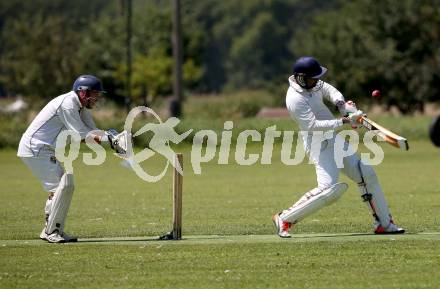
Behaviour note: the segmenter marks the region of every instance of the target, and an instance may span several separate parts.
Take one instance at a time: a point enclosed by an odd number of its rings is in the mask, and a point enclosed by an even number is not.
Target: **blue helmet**
[[[317,79],[321,77],[326,73],[327,69],[327,68],[321,66],[317,60],[315,58],[311,57],[300,57],[295,63],[293,67],[293,71],[294,75],[300,75],[304,77]]]
[[[75,81],[73,85],[73,91],[84,90],[90,90],[99,91],[105,93],[103,89],[102,81],[98,78],[96,76],[90,75],[80,75]]]

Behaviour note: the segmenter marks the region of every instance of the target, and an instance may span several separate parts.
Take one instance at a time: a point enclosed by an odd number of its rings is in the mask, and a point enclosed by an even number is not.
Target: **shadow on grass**
[[[192,236],[187,238],[183,237],[179,240],[171,239],[162,239],[159,237],[149,237],[141,238],[143,237],[135,238],[130,237],[124,238],[114,238],[104,239],[106,238],[98,239],[79,239],[77,243],[113,243],[136,242],[160,242],[169,241],[173,242],[184,241],[199,240],[197,241],[210,240],[227,240],[232,237],[249,237],[249,238],[261,236],[269,236],[278,237],[275,235],[238,235],[240,236],[232,235],[201,235],[196,237]],[[307,236],[301,235],[293,235],[291,239],[307,239],[330,238],[339,238],[344,237],[351,238],[349,237],[370,236],[377,236],[373,233],[358,233],[346,234],[340,233],[342,234],[336,234],[308,235]]]
[[[149,237],[141,238],[143,237],[135,238],[131,237],[123,238],[112,238],[104,239],[106,238],[88,239],[78,239],[77,243],[102,243],[111,242],[116,243],[121,242],[166,242],[166,241],[170,242],[174,242],[194,240],[218,240],[223,238],[227,238],[229,236],[224,236],[214,235],[212,236],[206,236],[194,238],[187,238],[183,237],[180,239],[164,239],[158,236],[159,237]]]
[[[141,238],[137,239],[129,238],[123,239],[125,238],[111,239],[104,239],[106,238],[100,239],[78,239],[78,243],[104,243],[133,242],[153,242],[172,241],[180,241],[178,240],[160,240],[159,237],[147,237],[145,238]]]
[[[316,235],[302,236],[298,236],[292,235],[293,238],[299,238],[303,239],[314,238],[334,238],[349,237],[368,236],[379,236],[373,233],[356,233],[348,234],[342,233],[340,234],[332,234],[324,235],[326,234],[320,235]]]

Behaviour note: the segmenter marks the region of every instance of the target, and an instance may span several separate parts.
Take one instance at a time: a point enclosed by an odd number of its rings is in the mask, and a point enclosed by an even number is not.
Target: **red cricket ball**
[[[382,95],[381,94],[379,90],[374,90],[372,93],[372,97],[377,98],[378,98]]]

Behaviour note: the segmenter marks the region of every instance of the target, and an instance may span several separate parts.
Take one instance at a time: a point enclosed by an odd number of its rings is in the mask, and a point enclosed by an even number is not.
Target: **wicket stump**
[[[182,235],[182,197],[183,177],[176,168],[180,166],[183,172],[183,153],[176,153],[174,158],[173,175],[173,224],[172,231],[160,237],[159,236],[159,240],[180,240]]]
[[[175,169],[179,166],[183,169],[183,156],[181,153],[177,153],[174,160],[173,181],[173,226],[172,235],[175,240],[181,239],[182,221],[182,194],[183,176]]]

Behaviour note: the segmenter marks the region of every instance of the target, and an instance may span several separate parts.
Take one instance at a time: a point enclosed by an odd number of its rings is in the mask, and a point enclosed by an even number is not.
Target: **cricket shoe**
[[[73,236],[71,236],[65,233],[64,232],[60,234],[56,229],[52,234],[46,235],[46,240],[50,243],[58,243],[77,242],[78,240],[78,238]]]
[[[391,220],[389,225],[386,228],[380,225],[380,223],[376,222],[376,227],[374,233],[377,234],[401,234],[405,233],[405,230],[402,228],[396,226],[392,220]]]
[[[39,236],[40,239],[43,240],[47,241],[46,227],[45,226]]]
[[[282,238],[289,238],[292,236],[289,234],[289,230],[291,227],[291,223],[283,221],[280,216],[281,213],[276,213],[272,218],[274,224],[276,228],[277,235],[281,237]]]
[[[39,237],[42,240],[47,241],[47,235],[46,233],[47,223],[49,216],[47,213],[46,216],[45,226],[42,230]]]

